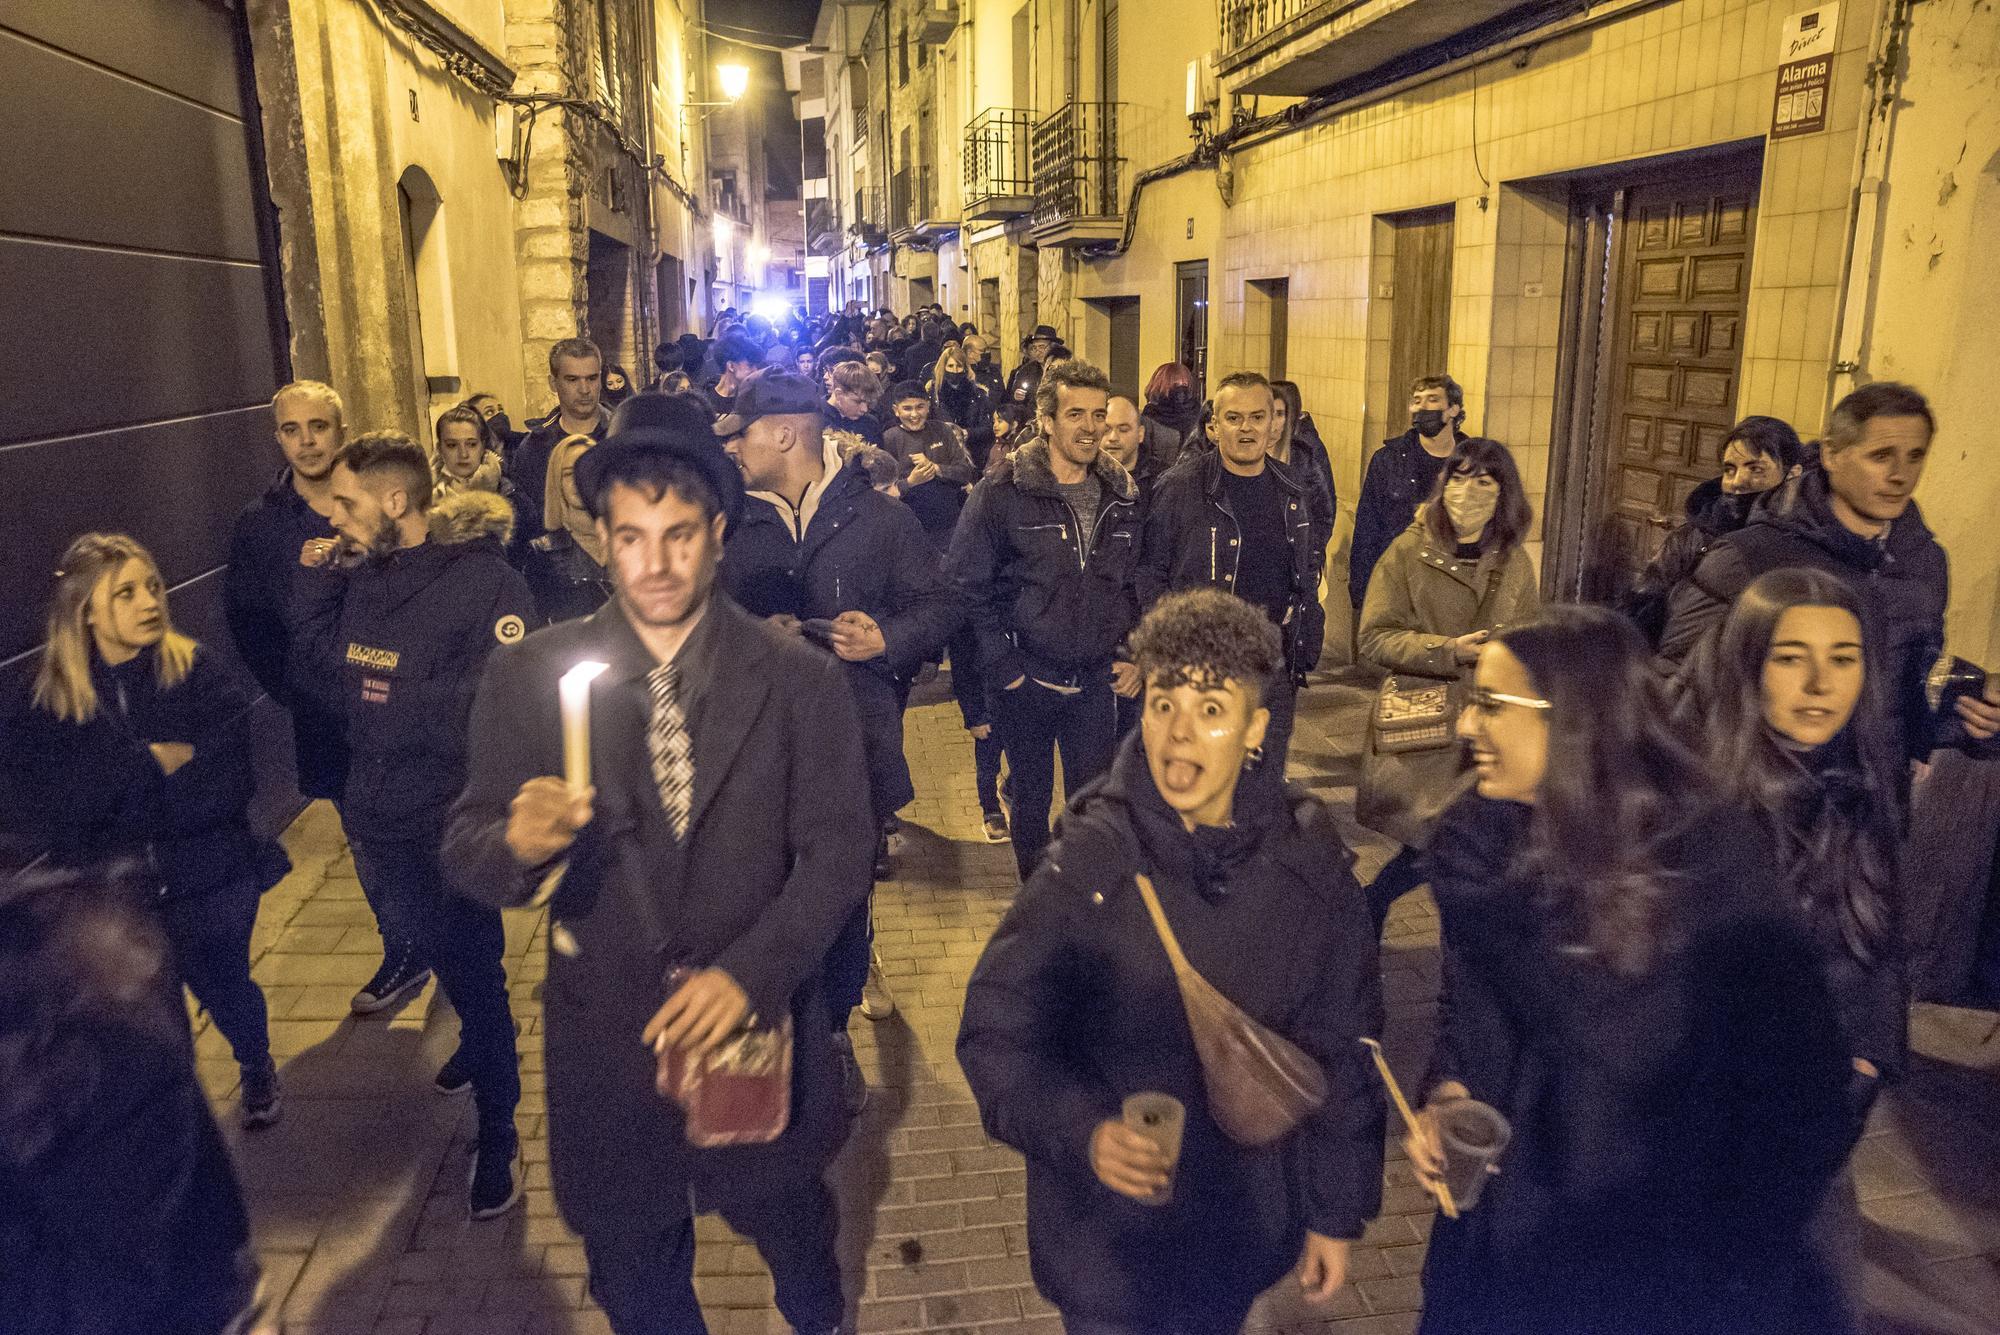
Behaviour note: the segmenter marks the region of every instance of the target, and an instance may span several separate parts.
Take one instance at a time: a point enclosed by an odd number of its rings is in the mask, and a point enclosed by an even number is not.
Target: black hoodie
[[[1676,666],[1723,620],[1736,597],[1759,575],[1784,567],[1807,567],[1833,574],[1853,589],[1868,614],[1884,657],[1885,699],[1901,743],[1914,759],[1925,759],[1936,744],[1963,739],[1962,730],[1933,723],[1924,682],[1944,643],[1944,614],[1948,596],[1948,563],[1913,501],[1879,541],[1862,537],[1845,528],[1832,512],[1827,475],[1817,467],[1767,493],[1743,528],[1716,541],[1671,596],[1658,652]]]
[[[496,646],[518,643],[533,623],[534,605],[525,581],[507,563],[503,549],[514,520],[509,503],[494,493],[471,491],[449,497],[432,511],[428,541],[350,569],[303,569],[297,618],[292,628],[291,675],[294,689],[344,719],[353,758],[342,815],[349,836],[436,841],[465,777],[467,724],[474,693],[487,656]]]
[[[1374,934],[1329,809],[1315,799],[1239,784],[1235,827],[1189,833],[1157,792],[1139,737],[1131,736],[1108,772],[1080,792],[1063,818],[1061,834],[998,928],[969,981],[957,1052],[990,1134],[1026,1154],[1030,1262],[1038,1289],[1065,1313],[1142,1329],[1165,1328],[1172,1316],[1252,1298],[1292,1268],[1308,1229],[1331,1238],[1357,1238],[1381,1203],[1383,1104],[1360,1037],[1380,1035],[1383,1016]],[[1199,1062],[1173,975],[1132,877],[1148,872],[1183,949],[1204,977],[1235,1004],[1309,1053],[1326,1071],[1331,1092],[1327,1105],[1274,1145],[1252,1150],[1227,1139],[1209,1115]],[[1146,1089],[1171,1094],[1187,1107],[1185,1138],[1170,1205],[1150,1207],[1111,1193],[1091,1173],[1088,1145],[1098,1123],[1118,1116],[1123,1098]]]
[[[1694,489],[1685,501],[1685,520],[1663,542],[1660,550],[1617,604],[1656,645],[1665,629],[1669,599],[1681,582],[1693,573],[1705,553],[1720,538],[1740,529],[1748,522],[1755,505],[1764,493],[1733,495],[1723,493],[1720,478],[1711,478]]]

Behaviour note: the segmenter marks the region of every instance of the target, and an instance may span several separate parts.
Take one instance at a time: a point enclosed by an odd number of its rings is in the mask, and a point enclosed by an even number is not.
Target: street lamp
[[[724,63],[717,66],[720,88],[725,99],[732,103],[742,98],[748,90],[750,72],[747,66],[735,63]]]

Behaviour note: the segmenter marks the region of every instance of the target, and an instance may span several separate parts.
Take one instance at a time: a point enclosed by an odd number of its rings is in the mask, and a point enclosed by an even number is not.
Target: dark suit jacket
[[[472,716],[470,779],[452,814],[443,848],[447,871],[459,893],[496,906],[520,904],[534,891],[542,870],[519,867],[504,841],[510,801],[528,778],[562,773],[557,678],[579,660],[611,664],[593,685],[591,731],[596,814],[570,851],[568,869],[551,903],[551,943],[544,1006],[551,1163],[559,1208],[576,1231],[668,1223],[686,1210],[690,1186],[701,1204],[779,1194],[821,1174],[845,1133],[819,975],[829,946],[870,887],[875,836],[854,702],[836,660],[753,619],[718,590],[681,654],[696,775],[686,842],[675,840],[654,786],[646,745],[646,675],[656,664],[614,601],[590,618],[552,626],[492,655]],[[665,975],[679,963],[722,968],[743,986],[759,1016],[794,1015],[795,1032],[792,1124],[772,1145],[695,1151],[686,1145],[681,1115],[654,1091],[654,1059],[638,1037],[667,994]]]

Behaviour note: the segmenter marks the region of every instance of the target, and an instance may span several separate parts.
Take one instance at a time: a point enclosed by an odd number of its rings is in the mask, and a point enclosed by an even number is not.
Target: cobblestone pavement
[[[472,1123],[469,1101],[436,1096],[429,1079],[454,1046],[457,1020],[431,989],[392,1017],[352,1018],[347,1000],[379,961],[379,944],[330,807],[316,804],[287,833],[297,871],[265,898],[253,946],[286,1090],[284,1122],[251,1136],[234,1130],[236,1073],[221,1036],[200,1020],[201,1069],[234,1147],[254,1216],[256,1242],[294,1335],[595,1335],[609,1328],[585,1297],[583,1250],[555,1213],[546,1164],[539,1004],[545,913],[507,914],[507,966],[520,1035],[527,1207],[497,1221],[468,1223],[463,1207]],[[1013,892],[1011,851],[982,841],[968,737],[935,683],[910,710],[906,742],[920,798],[905,812],[909,838],[899,878],[876,891],[877,944],[901,1009],[893,1020],[853,1023],[856,1047],[875,1093],[835,1168],[843,1209],[842,1251],[864,1331],[1059,1332],[1061,1323],[1030,1283],[1024,1223],[1024,1173],[1017,1154],[986,1139],[953,1054],[964,981]],[[1861,1279],[1878,1335],[2000,1331],[2000,1046],[1990,1014],[1922,1007],[1916,1015],[1916,1073],[1881,1110],[1854,1163],[1871,1258]],[[1251,1329],[1389,1335],[1414,1330],[1429,1211],[1391,1132],[1383,1213],[1354,1252],[1349,1283],[1328,1306],[1309,1310],[1283,1282],[1252,1313]],[[1413,1079],[1428,1055],[1437,975],[1435,915],[1425,895],[1410,895],[1391,916],[1382,958],[1390,1021],[1385,1043],[1400,1074]],[[701,1220],[696,1283],[716,1335],[786,1330],[770,1305],[770,1280],[754,1250],[713,1219]],[[1367,694],[1334,681],[1303,696],[1292,775],[1348,810]],[[1347,822],[1364,880],[1392,850]]]

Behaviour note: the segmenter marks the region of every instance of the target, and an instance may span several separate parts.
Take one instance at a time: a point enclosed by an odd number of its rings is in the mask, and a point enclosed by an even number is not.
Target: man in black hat
[[[838,1215],[823,1175],[845,1133],[820,972],[835,935],[867,893],[872,824],[853,696],[836,661],[747,613],[714,587],[725,535],[743,507],[742,484],[697,402],[642,394],[620,407],[606,441],[579,460],[575,481],[604,538],[615,598],[592,617],[543,629],[491,660],[474,705],[469,781],[451,816],[445,856],[460,890],[495,904],[521,904],[553,881],[544,1012],[551,1169],[559,1210],[585,1244],[592,1294],[619,1335],[684,1335],[705,1330],[693,1283],[694,1211],[716,1211],[757,1245],[775,1280],[777,1307],[796,1331],[837,1332],[845,1313],[834,1241]],[[745,1023],[793,1026],[793,1076],[788,1125],[769,1143],[692,1148],[680,1108],[655,1092],[656,1046],[701,1054]],[[576,794],[564,783],[558,680],[582,662],[606,665],[589,687],[592,786]]]
[[[877,842],[877,877],[887,876],[887,832],[897,812],[915,796],[902,744],[902,715],[914,674],[946,643],[961,621],[960,603],[942,572],[939,557],[910,507],[874,489],[859,452],[844,464],[825,444],[820,399],[812,382],[803,376],[767,373],[750,382],[736,400],[736,412],[718,420],[713,429],[741,470],[750,495],[742,522],[732,529],[721,569],[722,586],[748,611],[799,628],[841,660],[860,714]],[[863,910],[844,934],[828,964],[831,1017],[854,1105],[866,1094],[846,1046],[849,1012],[862,1001],[870,970],[868,918]],[[879,980],[864,1012],[884,1019],[894,1008]]]
[[[1012,373],[1007,382],[1004,402],[1029,411],[1035,408],[1037,387],[1043,370],[1053,351],[1060,343],[1060,337],[1053,327],[1043,324],[1036,326],[1023,340],[1025,359]]]

